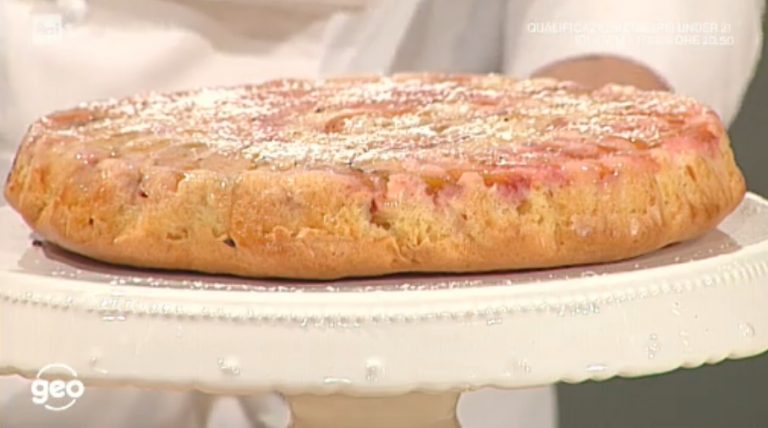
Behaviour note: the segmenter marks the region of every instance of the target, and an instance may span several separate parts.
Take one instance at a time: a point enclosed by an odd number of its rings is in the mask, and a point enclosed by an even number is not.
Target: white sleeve
[[[546,64],[573,57],[604,54],[624,57],[651,68],[677,92],[695,97],[715,109],[727,124],[734,119],[759,59],[762,41],[761,18],[763,11],[763,0],[741,0],[732,2],[721,0],[654,0],[632,1],[598,0],[540,0],[521,3],[510,0],[507,8],[503,72],[518,76],[528,76]]]

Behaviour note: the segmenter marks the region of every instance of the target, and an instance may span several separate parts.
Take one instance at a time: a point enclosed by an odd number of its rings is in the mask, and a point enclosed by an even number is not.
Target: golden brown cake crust
[[[457,76],[428,74],[341,78],[324,81],[282,80],[256,85],[148,95],[85,104],[44,117],[31,126],[20,147],[4,191],[8,201],[41,236],[68,249],[100,260],[136,266],[260,276],[320,279],[411,271],[479,271],[544,267],[610,261],[637,255],[705,233],[736,207],[745,192],[744,179],[735,164],[723,125],[711,110],[686,97],[613,85],[590,92],[570,83],[544,79],[521,81],[494,75]]]

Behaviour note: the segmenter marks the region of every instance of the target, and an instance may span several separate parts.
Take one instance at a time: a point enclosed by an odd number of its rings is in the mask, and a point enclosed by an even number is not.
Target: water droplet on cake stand
[[[649,339],[647,345],[647,355],[649,359],[654,359],[658,353],[661,349],[661,345],[658,338],[657,334],[650,334]]]
[[[528,362],[526,358],[513,358],[507,365],[507,370],[505,373],[508,375],[512,375],[513,373],[517,373],[521,372],[526,374],[532,372],[532,368]]]
[[[749,338],[754,337],[756,332],[754,327],[749,323],[741,323],[739,324],[738,325],[738,329],[740,333],[743,337],[747,337]]]
[[[492,318],[488,318],[486,321],[486,325],[491,326],[498,325],[503,323],[503,319],[500,317],[494,317]]]
[[[222,357],[217,359],[217,365],[220,371],[225,374],[232,376],[236,376],[240,375],[241,371],[238,361],[232,357]]]
[[[366,381],[373,383],[378,381],[383,372],[383,364],[377,359],[367,359],[365,366],[365,377]]]
[[[108,370],[101,368],[98,367],[99,362],[100,358],[98,355],[94,354],[90,356],[88,363],[91,368],[96,372],[103,374],[109,374]]]
[[[592,373],[601,373],[607,370],[607,365],[606,365],[602,363],[594,363],[587,365],[586,370],[587,372]]]
[[[673,303],[673,307],[672,311],[673,315],[678,316],[681,314],[680,307],[681,306],[680,302],[677,301]]]
[[[328,385],[337,385],[342,384],[347,385],[352,384],[351,380],[347,378],[335,377],[329,376],[327,376],[323,378],[323,384]]]
[[[690,335],[686,330],[682,330],[679,332],[679,336],[682,344],[686,348],[690,346],[690,344],[689,339]]]

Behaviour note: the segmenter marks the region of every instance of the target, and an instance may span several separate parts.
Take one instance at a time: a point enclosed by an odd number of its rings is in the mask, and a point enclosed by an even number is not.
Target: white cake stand
[[[487,386],[510,388],[658,373],[759,354],[768,348],[768,202],[752,193],[717,230],[696,241],[675,245],[641,258],[604,265],[516,273],[446,276],[405,276],[325,282],[270,281],[127,269],[87,260],[47,245],[33,246],[28,230],[8,206],[0,207],[0,371],[33,377],[39,368],[56,361],[72,366],[85,382],[191,388],[217,393],[281,392],[289,398],[296,427],[458,426],[453,413],[459,392]]]

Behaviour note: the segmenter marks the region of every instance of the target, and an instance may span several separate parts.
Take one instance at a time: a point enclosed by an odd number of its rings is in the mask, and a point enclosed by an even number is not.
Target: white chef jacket
[[[757,62],[761,46],[762,0],[653,0],[631,1],[599,0],[56,0],[1,0],[0,5],[0,154],[13,152],[27,124],[39,116],[86,100],[122,96],[149,90],[172,90],[207,85],[229,85],[280,77],[316,77],[336,74],[409,71],[496,72],[525,77],[547,64],[571,57],[598,54],[617,55],[644,64],[657,72],[675,91],[691,95],[714,107],[727,123],[733,120]],[[211,398],[200,393],[150,392],[134,389],[93,388],[69,411],[53,414],[31,404],[28,384],[16,377],[0,377],[0,427],[54,426],[101,427],[199,427],[286,426],[287,410],[277,396]],[[459,406],[459,417],[464,427],[502,427],[553,428],[556,423],[554,392],[550,387],[516,391],[485,390],[463,396]]]

